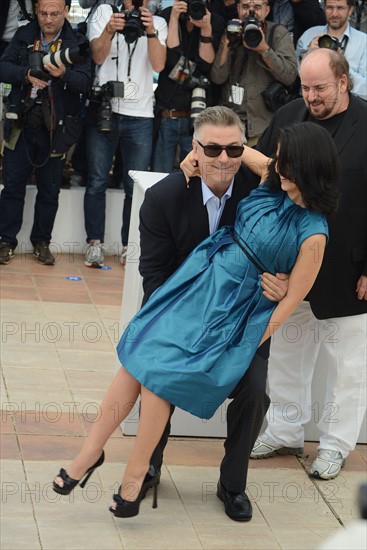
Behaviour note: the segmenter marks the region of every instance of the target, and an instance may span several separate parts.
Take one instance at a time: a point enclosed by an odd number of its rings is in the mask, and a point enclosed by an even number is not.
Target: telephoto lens
[[[206,92],[205,88],[200,87],[196,87],[192,90],[191,107],[191,116],[190,118],[192,127],[196,117],[206,108]]]
[[[66,49],[50,53],[46,53],[43,51],[34,51],[29,54],[28,63],[29,63],[30,75],[46,81],[50,79],[50,74],[42,69],[47,64],[51,64],[57,67],[62,64],[68,66],[73,64],[82,62],[90,56],[90,47],[88,41],[85,41],[80,44]]]

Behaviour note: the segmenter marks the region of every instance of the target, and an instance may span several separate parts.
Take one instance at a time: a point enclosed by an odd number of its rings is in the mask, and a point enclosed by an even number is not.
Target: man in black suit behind
[[[141,253],[139,270],[143,278],[144,304],[153,292],[177,269],[196,246],[220,226],[233,224],[238,202],[249,194],[258,184],[257,178],[240,164],[241,158],[229,158],[226,150],[222,149],[216,158],[205,157],[203,148],[194,144],[197,149],[197,158],[204,178],[194,177],[187,183],[182,171],[174,172],[147,190],[140,212]],[[251,504],[245,492],[249,455],[270,402],[265,391],[269,342],[260,347],[244,377],[229,397],[233,399],[227,408],[227,437],[224,444],[225,454],[221,465],[217,496],[224,502],[226,515],[237,521],[249,521],[252,516]],[[241,145],[244,140],[242,124],[236,115],[224,107],[215,107],[219,117],[229,111],[239,124],[228,127],[223,125],[206,125],[208,139],[203,144],[214,144],[222,146],[237,144],[238,136],[242,134]],[[285,296],[285,285],[281,282],[282,276],[277,278],[268,274],[263,279],[263,287],[268,298],[275,301]],[[163,460],[163,454],[170,430],[169,422],[162,438],[151,459],[151,464],[159,471]]]
[[[366,409],[367,301],[367,103],[352,94],[347,62],[344,57],[333,51],[323,48],[312,51],[303,58],[300,69],[303,99],[293,101],[280,109],[274,116],[270,125],[258,142],[257,149],[267,155],[274,154],[278,130],[293,123],[309,120],[321,125],[331,133],[338,149],[341,166],[341,196],[338,212],[328,220],[329,240],[321,269],[306,302],[301,303],[272,342],[269,364],[269,381],[271,405],[271,419],[265,433],[260,435],[251,454],[251,458],[267,458],[277,454],[296,454],[303,451],[304,426],[311,418],[312,410],[321,433],[318,455],[311,466],[310,475],[324,479],[333,479],[338,475],[348,454],[356,445]],[[325,402],[320,404],[311,402],[311,382],[318,354],[324,361],[320,364],[326,379]],[[290,329],[287,337],[287,325]]]

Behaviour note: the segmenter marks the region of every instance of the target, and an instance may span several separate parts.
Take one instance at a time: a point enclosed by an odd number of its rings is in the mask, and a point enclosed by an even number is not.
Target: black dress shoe
[[[238,521],[247,521],[251,520],[252,516],[252,507],[251,503],[249,499],[244,491],[237,493],[226,490],[219,480],[217,488],[217,496],[224,504],[225,512],[228,517],[233,520]]]

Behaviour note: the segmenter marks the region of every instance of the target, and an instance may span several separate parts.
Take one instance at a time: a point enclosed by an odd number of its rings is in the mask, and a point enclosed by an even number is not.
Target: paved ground
[[[31,256],[18,256],[7,266],[1,266],[1,334],[2,386],[1,484],[2,492],[1,521],[1,550],[152,549],[315,549],[329,536],[349,525],[358,517],[356,498],[357,487],[366,477],[367,448],[362,444],[350,455],[340,477],[327,483],[308,478],[307,471],[316,453],[316,443],[307,443],[303,457],[279,457],[268,460],[251,461],[248,490],[254,507],[252,522],[242,524],[231,521],[223,512],[223,506],[215,494],[223,441],[218,439],[171,439],[167,449],[159,494],[158,509],[152,510],[150,496],[142,503],[140,516],[129,520],[115,519],[107,510],[111,495],[116,489],[133,440],[117,430],[106,447],[106,464],[96,473],[83,491],[78,487],[70,497],[61,497],[52,492],[51,482],[61,465],[65,467],[78,449],[98,411],[98,404],[113,374],[115,366],[115,348],[119,331],[118,324],[124,271],[117,261],[110,261],[111,270],[93,270],[84,267],[81,257],[60,256],[54,267],[39,266]],[[69,280],[70,275],[81,280]]]

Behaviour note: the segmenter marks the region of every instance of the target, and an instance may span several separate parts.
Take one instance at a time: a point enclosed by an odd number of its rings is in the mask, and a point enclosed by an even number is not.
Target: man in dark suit
[[[244,141],[244,128],[237,115],[225,107],[212,108],[215,114],[200,130],[201,143],[220,146],[216,157],[210,158],[204,154],[206,150],[197,140],[193,142],[194,150],[203,178],[195,177],[187,183],[182,171],[174,172],[148,190],[140,212],[141,253],[139,270],[143,278],[144,304],[153,292],[179,267],[196,245],[219,227],[233,223],[238,202],[257,186],[258,181],[241,163],[241,151],[235,159],[229,156],[232,152],[223,147],[227,145],[242,145]],[[249,455],[264,418],[269,402],[265,389],[269,343],[267,342],[260,347],[244,377],[229,397],[233,399],[227,408],[227,438],[224,445],[225,455],[221,465],[217,496],[224,502],[226,514],[233,520],[248,521],[252,516],[251,504],[245,492]],[[151,459],[151,464],[159,471],[161,466],[170,428],[169,422],[161,440]],[[277,289],[277,279],[268,274],[269,285],[264,285],[266,295],[274,300],[283,298],[285,294],[284,285]]]
[[[329,240],[320,272],[308,297],[310,302],[303,302],[272,342],[269,364],[269,381],[271,406],[271,420],[265,433],[260,435],[251,454],[251,458],[267,458],[274,455],[302,452],[304,436],[303,426],[311,419],[312,410],[318,417],[318,428],[321,432],[318,455],[311,467],[310,475],[324,479],[332,479],[338,475],[348,454],[356,445],[366,408],[367,300],[367,104],[352,94],[347,60],[332,50],[318,49],[303,57],[300,69],[303,98],[289,103],[277,112],[258,144],[258,149],[268,155],[274,154],[278,129],[307,119],[323,126],[333,135],[339,153],[342,171],[340,204],[337,214],[329,219]],[[316,410],[311,401],[311,380],[318,355],[322,358],[327,384],[324,403]]]

